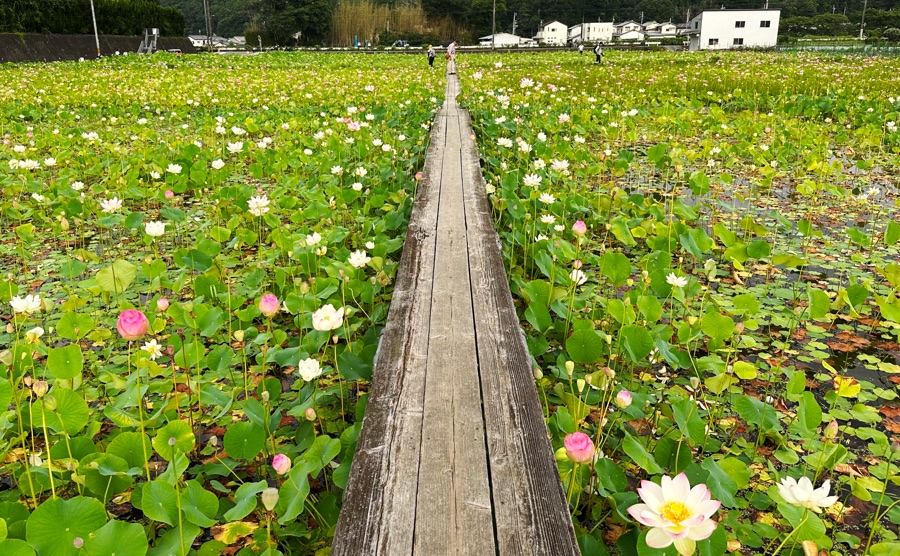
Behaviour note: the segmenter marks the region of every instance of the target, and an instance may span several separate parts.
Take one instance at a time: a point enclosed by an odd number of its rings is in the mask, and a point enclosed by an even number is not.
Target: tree
[[[330,0],[261,0],[257,20],[265,32],[269,40],[280,45],[291,45],[295,44],[294,34],[300,33],[300,43],[308,45],[320,43],[330,29],[332,20],[332,5]]]

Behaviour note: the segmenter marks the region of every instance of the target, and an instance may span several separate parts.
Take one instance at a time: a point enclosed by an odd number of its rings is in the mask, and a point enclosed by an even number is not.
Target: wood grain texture
[[[494,502],[494,513],[499,554],[526,554],[558,556],[579,554],[572,524],[533,379],[532,362],[520,328],[502,260],[498,236],[494,228],[475,143],[469,140],[463,144],[463,159],[467,220],[473,240],[469,242],[469,257],[481,379]],[[467,114],[463,113],[464,127],[468,127]]]
[[[371,393],[332,549],[332,555],[524,555],[565,556],[579,553],[532,376],[531,365],[510,293],[467,113],[458,107],[459,80],[450,75],[445,91],[446,99],[434,122],[422,181],[414,205],[388,318],[373,373]]]

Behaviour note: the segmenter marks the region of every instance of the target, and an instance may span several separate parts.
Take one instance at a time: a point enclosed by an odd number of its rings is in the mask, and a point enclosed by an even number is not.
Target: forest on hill
[[[329,36],[331,15],[343,4],[372,4],[392,10],[421,9],[430,21],[453,21],[458,27],[468,29],[468,39],[490,34],[494,0],[209,0],[214,30],[220,36],[231,36],[243,34],[248,25],[263,29],[287,24],[303,31],[301,42],[311,45]],[[541,23],[557,20],[569,25],[590,21],[656,20],[682,23],[704,10],[722,8],[762,8],[766,4],[759,0],[609,0],[601,3],[591,0],[496,0],[496,23],[498,31],[512,32],[515,19],[515,32],[523,36],[533,36]],[[853,34],[858,31],[864,0],[771,0],[768,7],[781,9],[789,28],[803,34]],[[900,0],[868,0],[866,20],[871,31],[900,25]],[[205,32],[202,0],[159,0],[162,4],[178,8],[184,13],[186,30],[190,34]],[[402,33],[390,32],[390,24],[385,20],[383,38],[401,38]],[[424,32],[423,41],[431,38]],[[793,18],[801,18],[790,25]]]
[[[213,34],[225,37],[247,35],[255,45],[257,33],[269,45],[347,45],[358,38],[384,45],[402,38],[412,43],[443,42],[454,38],[466,43],[492,32],[493,11],[496,7],[496,29],[529,37],[534,35],[541,24],[557,20],[569,25],[592,21],[668,21],[683,23],[704,10],[723,8],[763,8],[765,0],[556,0],[208,0]],[[161,27],[164,34],[206,34],[203,0],[95,0],[101,34],[137,34],[145,27]],[[794,36],[815,35],[854,35],[858,33],[865,0],[769,0],[768,7],[781,9],[781,34]],[[91,31],[89,0],[4,0],[0,5],[0,32],[86,33]],[[866,31],[870,36],[879,36],[888,28],[900,28],[900,0],[867,0]]]

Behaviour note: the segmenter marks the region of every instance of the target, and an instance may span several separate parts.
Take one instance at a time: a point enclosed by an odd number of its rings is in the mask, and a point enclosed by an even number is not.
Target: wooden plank
[[[338,556],[411,553],[415,516],[415,503],[424,390],[424,374],[431,306],[431,292],[443,146],[447,119],[439,117],[434,122],[423,178],[419,184],[398,270],[390,308],[373,374],[370,395],[332,548],[332,554]],[[391,523],[385,523],[381,516],[386,512],[391,515]]]
[[[435,264],[436,269],[427,371],[415,543],[415,553],[423,555],[450,554],[487,554],[495,551],[477,362],[467,258],[466,224],[463,200],[458,111],[449,96],[444,108],[448,122],[442,177]]]
[[[579,554],[572,524],[534,383],[530,356],[521,333],[502,260],[498,237],[493,225],[476,147],[472,141],[463,143],[463,158],[467,222],[470,230],[469,259],[479,359],[491,477],[498,554],[525,554],[559,556]],[[463,113],[464,127],[468,128],[467,115]]]

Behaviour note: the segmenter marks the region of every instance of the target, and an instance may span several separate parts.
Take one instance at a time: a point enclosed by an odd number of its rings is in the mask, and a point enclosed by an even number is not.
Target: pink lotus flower
[[[415,175],[415,179],[418,181],[422,179],[423,177],[423,173],[421,172],[417,172]]]
[[[133,341],[138,340],[145,335],[149,328],[149,322],[146,316],[139,310],[130,309],[122,312],[118,318],[117,329],[122,338],[129,341]]]
[[[636,521],[651,528],[646,537],[646,544],[653,548],[666,548],[674,543],[676,549],[682,556],[690,556],[696,550],[696,541],[705,539],[712,535],[718,524],[709,518],[721,507],[721,502],[711,499],[711,493],[704,483],[691,488],[689,481],[685,474],[681,473],[673,479],[663,475],[660,486],[648,481],[642,481],[638,493],[643,503],[634,505],[628,508],[628,512]]]
[[[263,295],[259,303],[259,309],[265,316],[270,317],[274,316],[278,311],[280,307],[278,299],[274,294],[268,293]]]
[[[582,220],[578,220],[572,227],[572,232],[578,236],[582,236],[585,235],[587,230],[586,225]]]
[[[273,457],[272,465],[278,475],[283,475],[289,471],[291,467],[291,461],[286,455],[282,454],[278,454]]]
[[[593,443],[587,434],[580,432],[575,432],[566,436],[564,442],[566,453],[570,460],[576,463],[587,463],[592,461],[595,449]]]
[[[161,298],[157,300],[156,307],[157,312],[165,312],[168,308],[170,304],[168,298]]]
[[[174,192],[171,190],[166,190],[164,194],[166,199],[170,199],[174,198]]]
[[[624,409],[631,405],[632,401],[632,397],[630,393],[626,390],[620,390],[615,398],[615,402],[617,406]]]

